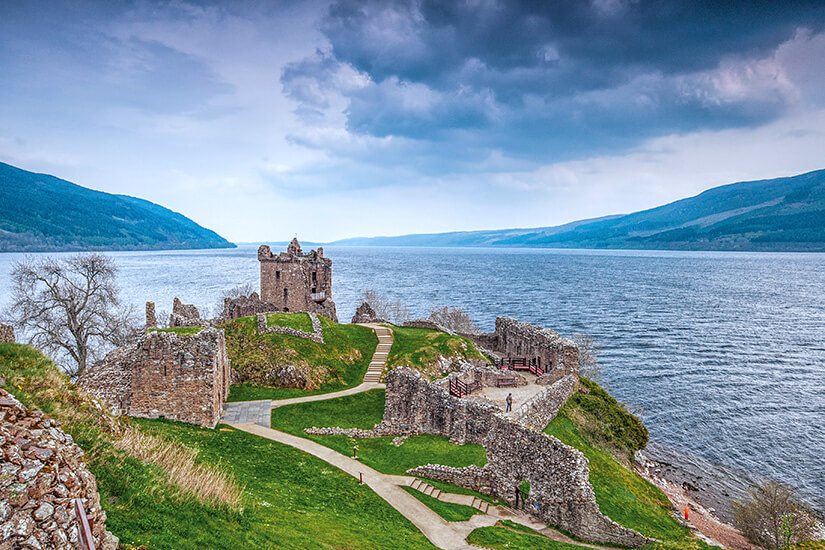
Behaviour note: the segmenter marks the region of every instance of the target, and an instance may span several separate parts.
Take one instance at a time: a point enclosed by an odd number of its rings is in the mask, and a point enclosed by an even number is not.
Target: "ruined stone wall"
[[[337,322],[334,302],[332,300],[332,261],[324,257],[322,247],[304,255],[296,238],[292,240],[286,252],[274,255],[268,245],[262,245],[257,252],[261,270],[261,300],[278,305],[282,311],[313,312],[327,317]]]
[[[313,327],[313,333],[310,333],[289,327],[272,326],[268,326],[267,318],[266,314],[258,314],[256,319],[258,334],[283,334],[308,339],[317,343],[324,344],[324,336],[322,326],[319,319],[315,313],[308,313]]]
[[[519,407],[513,420],[523,425],[541,431],[555,418],[559,410],[577,390],[578,380],[577,376],[570,374],[550,386]]]
[[[93,521],[92,533],[96,548],[103,550],[116,550],[119,540],[105,529],[106,515],[101,506],[95,478],[86,467],[84,453],[60,427],[59,423],[47,418],[39,411],[30,411],[6,391],[0,389],[0,456],[4,457],[0,465],[0,549],[45,548],[66,550],[78,548],[78,533],[74,499],[81,498],[88,517]]]
[[[578,347],[573,341],[562,337],[554,331],[544,328],[521,322],[511,318],[499,317],[495,323],[495,332],[498,337],[496,350],[509,357],[525,357],[531,361],[535,361],[548,372],[558,369],[567,373],[578,372]]]
[[[369,303],[363,302],[357,309],[351,321],[352,324],[373,323],[389,323],[388,320],[378,317],[376,313]]]
[[[13,328],[11,325],[0,323],[0,343],[15,343],[15,336]]]
[[[213,428],[220,419],[223,404],[228,394],[231,375],[223,331],[219,329],[204,329],[194,336],[180,336],[173,333],[153,332],[144,335],[136,344],[115,350],[102,361],[88,368],[78,380],[80,386],[108,403],[114,413],[147,418],[162,417]]]
[[[157,328],[157,322],[154,302],[147,301],[145,311],[145,327],[147,330],[150,329]]]
[[[272,303],[262,301],[257,293],[253,292],[249,297],[243,296],[235,298],[225,298],[224,303],[224,309],[221,318],[222,321],[266,313],[278,312],[281,309],[276,305]]]
[[[417,372],[404,368],[392,370],[387,376],[385,414],[379,429],[385,433],[410,434],[426,433],[444,436],[457,443],[475,443],[484,446],[488,459],[484,474],[468,470],[466,475],[484,479],[492,492],[514,504],[515,490],[525,479],[531,484],[526,509],[543,522],[561,527],[586,540],[635,547],[642,546],[650,541],[635,531],[622,527],[600,513],[589,478],[588,460],[579,451],[541,432],[509,420],[494,405],[453,397],[444,389],[428,382]],[[454,471],[453,480],[459,476]]]
[[[433,383],[443,388],[448,389],[451,381],[456,378],[467,384],[475,383],[483,387],[497,387],[500,379],[515,378],[515,386],[524,386],[528,384],[527,379],[523,376],[514,371],[505,371],[492,367],[465,364],[459,372],[452,373],[445,377],[434,381]]]

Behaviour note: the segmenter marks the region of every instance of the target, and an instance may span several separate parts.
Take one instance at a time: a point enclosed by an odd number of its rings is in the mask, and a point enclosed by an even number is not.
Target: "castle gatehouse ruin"
[[[485,494],[498,496],[514,504],[516,488],[524,481],[529,482],[529,493],[525,500],[525,509],[542,522],[560,527],[586,540],[630,547],[640,547],[652,541],[637,532],[619,525],[600,512],[589,477],[588,460],[581,452],[541,432],[534,424],[539,413],[541,426],[553,418],[559,408],[575,390],[576,376],[568,375],[549,387],[535,404],[532,413],[516,419],[508,419],[494,404],[455,397],[442,387],[425,379],[417,372],[404,368],[396,368],[386,375],[386,401],[383,421],[375,427],[375,435],[395,435],[430,434],[444,436],[457,443],[473,443],[482,445],[487,453],[488,463],[483,467],[474,466],[459,468],[431,464],[410,470],[407,474],[450,482]]]
[[[277,305],[279,310],[287,312],[312,312],[326,317],[337,322],[335,307],[332,297],[332,260],[324,257],[322,247],[304,254],[297,239],[293,239],[285,251],[274,255],[268,245],[259,246],[258,254],[261,270],[261,290],[260,299],[265,302]]]
[[[221,417],[223,404],[229,392],[230,378],[230,363],[227,353],[223,330],[208,327],[191,336],[182,336],[169,332],[150,332],[141,337],[137,343],[114,350],[101,361],[87,368],[77,383],[95,397],[102,399],[110,406],[112,413],[145,418],[165,418],[213,428]]]

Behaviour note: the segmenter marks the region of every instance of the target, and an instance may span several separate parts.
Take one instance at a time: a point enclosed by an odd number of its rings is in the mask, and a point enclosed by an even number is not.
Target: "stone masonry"
[[[248,296],[241,296],[234,298],[225,298],[224,303],[224,308],[221,317],[222,321],[254,315],[281,311],[277,305],[267,302],[262,301],[257,293],[253,292]]]
[[[0,323],[0,343],[15,343],[15,336],[13,328],[11,325]]]
[[[30,411],[6,391],[0,389],[0,514],[0,550],[8,550],[20,548],[69,550],[79,548],[77,521],[73,501],[79,497],[91,522],[92,533],[96,548],[104,550],[116,550],[119,540],[105,529],[106,515],[101,506],[95,478],[86,467],[84,453],[60,427],[60,423],[45,417],[41,411]]]
[[[163,417],[211,428],[216,425],[222,413],[222,406],[229,392],[230,368],[223,330],[210,328],[191,336],[182,336],[165,332],[151,332],[144,335],[135,345],[115,349],[101,361],[90,367],[81,375],[78,384],[94,396],[109,404],[113,413],[146,418]]]
[[[460,334],[474,341],[477,345],[503,356],[512,358],[523,357],[531,363],[543,368],[547,373],[541,383],[550,384],[569,374],[578,372],[578,347],[572,340],[562,337],[553,330],[521,322],[511,318],[500,317],[495,320],[495,332],[479,334]]]
[[[157,328],[157,320],[156,315],[155,306],[154,302],[147,301],[145,311],[145,329],[147,330]]]
[[[335,307],[332,297],[332,260],[324,257],[322,247],[304,254],[297,239],[293,239],[286,251],[275,255],[267,245],[260,246],[258,250],[258,258],[261,270],[261,301],[278,305],[282,311],[314,312],[337,322]]]
[[[494,494],[514,504],[516,488],[525,480],[531,483],[525,509],[544,523],[560,527],[585,540],[640,548],[651,541],[632,530],[619,525],[600,513],[589,478],[588,461],[581,452],[539,431],[508,419],[492,404],[454,397],[441,387],[427,381],[417,372],[399,367],[387,375],[386,401],[384,419],[376,428],[379,433],[403,435],[424,433],[445,436],[455,443],[473,443],[483,445],[489,461],[485,467],[455,468],[431,465],[407,472],[455,483],[488,494]],[[548,403],[555,408],[555,399]]]

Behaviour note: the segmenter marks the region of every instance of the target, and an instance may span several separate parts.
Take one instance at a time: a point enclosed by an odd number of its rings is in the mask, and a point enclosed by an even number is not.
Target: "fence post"
[[[80,550],[95,550],[94,541],[92,535],[92,530],[81,499],[79,498],[74,499],[74,504],[78,525],[78,530],[80,546]]]

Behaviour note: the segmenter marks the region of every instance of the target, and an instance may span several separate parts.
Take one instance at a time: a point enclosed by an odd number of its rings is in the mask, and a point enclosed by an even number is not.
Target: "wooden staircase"
[[[392,331],[385,327],[375,326],[374,329],[379,341],[376,350],[365,374],[363,382],[368,383],[379,383],[385,367],[390,349],[391,349],[393,341]]]

